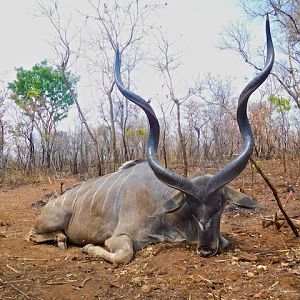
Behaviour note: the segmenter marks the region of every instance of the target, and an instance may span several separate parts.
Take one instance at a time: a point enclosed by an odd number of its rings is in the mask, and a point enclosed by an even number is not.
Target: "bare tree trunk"
[[[114,110],[113,105],[112,94],[114,86],[114,82],[111,86],[111,88],[108,92],[107,94],[109,102],[110,115],[111,131],[111,158],[113,171],[115,171],[117,167],[118,161],[117,163],[118,158],[116,146],[116,134],[115,125]]]
[[[0,120],[0,182],[2,182],[4,178],[5,172],[4,152],[4,127],[3,122],[4,121]]]
[[[30,133],[29,142],[29,159],[28,168],[31,170],[35,165],[35,150],[33,138],[33,132]]]
[[[184,166],[183,167],[184,176],[187,177],[188,169],[188,165],[186,149],[186,144],[182,133],[181,122],[180,108],[180,104],[178,100],[176,100],[175,103],[176,103],[177,115],[177,129],[179,137],[180,146],[182,154],[183,162]]]
[[[196,151],[197,155],[197,159],[199,159],[200,155],[200,128],[198,127],[194,127],[194,128],[197,133],[197,146]]]
[[[170,97],[170,99],[176,107],[177,131],[179,136],[179,140],[180,150],[183,162],[183,170],[184,176],[187,176],[188,170],[188,162],[187,158],[186,143],[182,131],[181,123],[180,106],[192,96],[195,92],[195,88],[189,88],[186,94],[182,97],[178,97],[173,81],[173,76],[174,72],[180,65],[180,60],[179,54],[170,54],[170,47],[175,45],[170,43],[161,35],[161,40],[158,46],[160,54],[157,58],[154,59],[155,65],[158,70],[164,77],[165,85]]]
[[[73,175],[77,175],[78,173],[78,147],[75,151],[72,162],[72,173]]]
[[[123,129],[123,136],[124,152],[125,159],[126,161],[130,159],[129,156],[129,145],[127,143],[126,136],[126,132],[128,116],[128,101],[126,98],[125,103],[125,112],[123,116],[123,120],[124,119],[122,123]]]
[[[70,47],[71,43],[71,39],[69,40],[67,32],[68,32],[68,28],[62,28],[61,23],[60,16],[57,3],[55,2],[54,8],[55,14],[54,14],[52,9],[46,6],[42,3],[40,7],[42,14],[48,18],[56,31],[58,36],[58,40],[60,45],[62,49],[58,50],[59,47],[54,46],[55,49],[58,55],[61,59],[61,69],[63,73],[64,82],[68,88],[75,102],[81,122],[83,123],[90,136],[95,147],[97,159],[97,163],[98,175],[102,177],[103,173],[102,164],[98,141],[93,133],[90,128],[80,107],[77,97],[73,91],[71,85],[66,76],[66,70],[70,62],[70,58],[73,53],[72,52]],[[75,60],[77,60],[79,54],[77,51]]]
[[[103,174],[102,164],[98,141],[92,132],[88,124],[82,111],[76,96],[73,92],[71,88],[70,84],[65,75],[65,73],[64,74],[64,80],[66,85],[67,85],[70,92],[71,93],[74,100],[75,101],[79,116],[81,120],[88,132],[92,140],[95,147],[97,159],[97,164],[98,176],[102,176]],[[66,71],[64,69],[63,71],[64,73]]]
[[[165,112],[162,105],[160,106],[161,110],[161,111],[163,115],[163,122],[164,126],[162,136],[162,148],[163,152],[164,164],[167,169],[168,166],[167,161],[167,157],[166,140],[166,130],[167,124],[165,114]]]
[[[27,137],[29,144],[29,150],[27,163],[27,167],[30,171],[35,165],[35,152],[34,139],[33,135],[34,125],[34,121],[32,118],[31,121],[29,125],[29,133]]]

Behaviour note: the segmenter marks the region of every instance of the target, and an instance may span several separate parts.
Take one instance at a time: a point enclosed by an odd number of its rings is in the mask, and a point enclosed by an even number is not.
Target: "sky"
[[[180,74],[178,84],[185,84],[196,78],[204,78],[205,74],[210,73],[233,78],[233,84],[237,94],[245,83],[245,78],[252,76],[254,71],[235,54],[229,51],[223,51],[217,48],[223,28],[232,21],[239,20],[243,22],[249,22],[238,4],[238,0],[194,0],[176,1],[167,1],[167,7],[161,11],[156,25],[161,24],[162,30],[170,41],[175,41],[179,51],[182,51],[182,64],[178,72]],[[52,39],[50,23],[45,18],[37,17],[37,0],[11,0],[0,2],[1,49],[0,64],[0,78],[6,82],[14,80],[15,76],[14,67],[30,68],[35,64],[45,59],[50,60],[53,56],[53,49],[49,43]],[[161,79],[140,68],[135,75],[139,89],[145,98],[154,98]],[[96,123],[98,117],[93,107],[97,106],[97,95],[89,90],[85,82],[79,82],[78,89],[80,102],[83,108],[90,112],[91,121]],[[76,0],[60,0],[59,4],[64,7],[66,15],[69,9],[85,11],[89,8],[88,1]],[[251,33],[257,44],[264,45],[265,41],[264,34],[264,23],[262,19],[257,22],[251,24]],[[72,127],[74,121],[78,118],[74,108],[69,119],[65,121],[66,126]],[[138,78],[143,78],[139,82]]]

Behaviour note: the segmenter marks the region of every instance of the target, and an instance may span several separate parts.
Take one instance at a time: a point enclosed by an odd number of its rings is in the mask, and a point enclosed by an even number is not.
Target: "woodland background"
[[[184,60],[183,51],[177,47],[176,41],[169,41],[157,23],[151,23],[158,12],[167,8],[168,2],[131,0],[126,1],[90,1],[90,13],[78,11],[77,17],[85,25],[73,26],[74,18],[64,15],[64,8],[59,6],[59,1],[38,1],[36,14],[46,19],[53,28],[53,35],[48,39],[56,55],[56,60],[39,62],[30,69],[18,68],[16,79],[8,84],[3,82],[0,92],[0,179],[2,183],[17,185],[46,176],[54,176],[62,180],[72,174],[87,177],[113,172],[126,160],[145,158],[148,124],[142,112],[121,96],[116,89],[113,73],[114,53],[118,47],[122,54],[122,70],[125,84],[138,94],[139,88],[134,79],[134,71],[144,64],[156,71],[162,90],[148,99],[159,117],[161,128],[159,156],[166,166],[173,168],[187,176],[190,170],[222,166],[227,161],[233,159],[239,150],[240,138],[235,117],[239,91],[234,90],[231,78],[225,78],[212,73],[203,74],[192,82],[178,82],[176,77]],[[239,4],[249,18],[244,22],[228,24],[220,36],[219,49],[233,51],[241,58],[241,63],[253,66],[253,77],[263,65],[265,57],[265,40],[261,40],[261,48],[251,48],[251,36],[247,26],[247,20],[263,19],[268,12],[271,22],[271,30],[275,47],[276,59],[272,72],[267,81],[249,101],[249,115],[255,139],[254,155],[257,160],[279,158],[287,172],[286,159],[296,158],[298,162],[300,145],[300,126],[299,122],[300,108],[300,45],[300,3],[296,0],[269,0],[257,1],[239,0]],[[98,125],[91,124],[88,112],[80,108],[85,99],[78,98],[77,85],[80,79],[74,70],[79,64],[86,69],[94,85],[99,100],[95,109],[99,114]],[[75,131],[64,130],[60,125],[72,106],[76,107],[78,114]],[[14,111],[14,119],[7,117],[8,111]],[[245,85],[251,78],[245,78]]]

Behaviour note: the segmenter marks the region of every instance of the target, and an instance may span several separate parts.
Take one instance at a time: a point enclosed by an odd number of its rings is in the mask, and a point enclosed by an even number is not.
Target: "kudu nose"
[[[216,252],[216,250],[212,249],[208,246],[202,246],[198,248],[197,251],[198,254],[204,257],[208,257],[214,255]]]

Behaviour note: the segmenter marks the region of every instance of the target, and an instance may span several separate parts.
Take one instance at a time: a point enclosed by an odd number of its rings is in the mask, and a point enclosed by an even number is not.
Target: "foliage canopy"
[[[27,115],[31,117],[37,114],[41,118],[51,118],[55,122],[59,121],[65,118],[70,108],[73,104],[75,100],[72,95],[76,95],[75,88],[78,78],[74,76],[69,72],[63,74],[63,72],[57,68],[52,67],[48,65],[47,61],[44,61],[33,66],[31,70],[25,70],[23,67],[17,68],[16,80],[15,80],[7,85],[12,92],[12,99],[23,111]],[[70,84],[72,92],[66,84],[65,76]]]
[[[275,96],[276,95],[271,95],[269,98],[270,100],[275,106],[277,112],[289,111],[291,109],[291,105],[289,100],[284,98]]]

